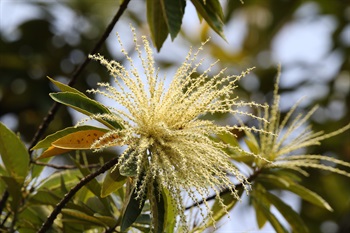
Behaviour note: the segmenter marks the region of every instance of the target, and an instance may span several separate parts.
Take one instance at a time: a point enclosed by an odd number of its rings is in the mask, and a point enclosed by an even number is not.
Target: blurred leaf
[[[52,191],[55,190],[61,190],[61,176],[63,177],[65,184],[66,188],[69,189],[73,187],[77,182],[79,182],[78,176],[81,175],[80,171],[76,170],[65,170],[63,171],[57,172],[45,178],[42,182],[37,189],[38,190],[46,190],[48,189]]]
[[[14,178],[20,185],[24,180],[28,173],[29,169],[29,159],[30,157],[25,146],[17,136],[10,130],[4,125],[0,121],[0,152],[2,161],[9,176]]]
[[[156,47],[159,52],[161,48],[168,35],[168,28],[167,24],[165,20],[165,12],[163,11],[162,4],[162,0],[147,0],[147,18],[151,33],[152,40]]]
[[[266,215],[265,217],[265,213],[262,209],[261,211],[261,205],[258,205],[256,201],[255,202],[253,199],[252,204],[254,208],[256,219],[258,226],[259,230],[260,229],[266,224],[267,220]]]
[[[264,194],[273,206],[274,205],[287,221],[289,223],[293,230],[293,232],[302,232],[306,233],[309,232],[309,231],[305,224],[299,215],[299,214],[294,211],[290,206],[285,203],[279,198],[269,192],[265,192]]]
[[[211,28],[224,39],[226,40],[225,36],[223,32],[223,19],[224,21],[223,12],[220,3],[218,0],[214,0],[206,1],[206,5],[202,0],[191,0],[196,9],[199,13],[206,21]]]
[[[60,92],[58,93],[50,93],[51,98],[57,102],[63,104],[72,108],[79,112],[80,112],[88,116],[90,116],[98,114],[112,114],[109,110],[108,108],[96,101],[85,96],[83,96],[77,93],[67,92]],[[120,124],[115,121],[98,119],[96,120],[98,121],[106,126],[111,129],[120,129],[122,128]]]
[[[250,132],[246,130],[245,133],[247,137],[244,140],[250,151],[255,154],[259,154],[259,145],[254,135]]]
[[[265,194],[266,194],[265,189],[260,185],[255,183],[253,191],[251,195],[253,204],[254,207],[258,207],[261,212],[270,223],[276,231],[278,233],[286,233],[288,232],[285,228],[273,214],[271,213],[270,208],[271,203],[270,202],[267,198]]]
[[[272,187],[288,190],[296,194],[305,200],[320,207],[324,208],[332,212],[332,208],[330,206],[324,199],[314,192],[310,190],[305,187],[298,184],[292,180],[285,177],[265,174],[261,174],[258,178],[259,181],[274,186]]]
[[[102,222],[109,227],[115,227],[116,223],[117,225],[117,220],[112,217],[108,216],[102,216],[96,213],[96,214],[93,215],[94,217]]]
[[[105,129],[92,126],[84,125],[85,126],[69,127],[68,127],[62,130],[55,132],[55,133],[48,136],[44,139],[37,143],[31,150],[43,148],[47,148],[51,147],[53,142],[69,134],[70,134],[81,131],[90,130],[94,130],[107,132],[108,130]]]
[[[22,199],[22,184],[19,184],[17,180],[14,178],[13,177],[1,176],[1,179],[5,182],[7,189],[7,190],[12,198],[11,204],[12,208],[12,211],[17,212],[21,201]]]
[[[61,199],[63,195],[64,194],[60,195],[55,194],[53,191],[49,190],[39,190],[32,195],[29,199],[30,203],[37,204],[46,205],[50,205],[55,206]]]
[[[107,196],[111,193],[117,190],[122,187],[125,184],[127,177],[120,174],[119,169],[116,165],[115,167],[111,168],[106,175],[103,181],[101,191],[101,197],[103,198]]]
[[[81,223],[84,223],[90,225],[94,225],[107,226],[102,221],[97,218],[93,216],[88,215],[83,212],[73,209],[64,208],[63,210],[62,208],[62,213],[69,216],[73,217],[81,221]],[[67,216],[64,217],[67,218]]]

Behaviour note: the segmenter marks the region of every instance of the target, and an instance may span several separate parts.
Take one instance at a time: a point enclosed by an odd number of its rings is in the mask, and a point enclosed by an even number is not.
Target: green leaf
[[[151,33],[151,36],[152,40],[156,47],[159,52],[161,48],[168,35],[168,28],[167,24],[165,20],[165,12],[163,11],[162,4],[163,0],[147,0],[147,18]]]
[[[61,176],[63,177],[65,184],[66,188],[69,189],[73,187],[78,182],[79,182],[78,176],[81,175],[80,171],[76,170],[65,170],[53,174],[48,177],[44,180],[42,182],[37,189],[38,190],[47,190],[47,189],[52,191],[57,190],[61,190]]]
[[[97,218],[93,216],[88,215],[83,212],[73,209],[64,208],[63,210],[62,208],[62,213],[66,215],[70,216],[77,219],[90,225],[91,224],[103,226],[106,226],[106,224]],[[63,217],[66,218],[67,218],[67,216]]]
[[[259,181],[271,185],[278,188],[288,190],[296,194],[305,200],[320,207],[324,208],[330,211],[332,211],[332,209],[328,203],[320,196],[316,193],[310,190],[305,187],[298,184],[292,180],[287,178],[288,177],[278,177],[274,175],[261,174],[258,178]]]
[[[63,195],[63,192],[60,196],[54,193],[53,191],[49,190],[37,190],[29,199],[30,203],[37,204],[46,205],[50,205],[55,206],[61,199]]]
[[[166,226],[165,232],[170,233],[174,233],[175,228],[176,224],[176,213],[175,206],[172,204],[175,203],[172,197],[167,189],[163,188],[162,193],[165,202],[166,210],[166,219],[165,228]]]
[[[250,151],[255,154],[259,154],[259,145],[256,139],[252,133],[248,131],[245,131],[246,136],[248,137],[244,139],[244,140]]]
[[[288,232],[285,228],[278,220],[270,211],[269,207],[267,206],[262,202],[261,201],[259,197],[257,197],[252,200],[256,203],[254,205],[260,206],[259,207],[260,209],[262,213],[263,213],[277,233],[288,233]]]
[[[13,211],[17,212],[18,208],[22,198],[22,191],[21,193],[22,188],[22,184],[19,184],[16,179],[12,177],[2,176],[1,175],[1,179],[5,182],[7,189],[7,190],[12,198],[11,204],[12,208]]]
[[[167,214],[166,207],[166,203],[167,203],[164,199],[165,195],[163,195],[163,191],[159,189],[159,187],[157,182],[155,179],[152,189],[153,191],[149,193],[149,199],[151,203],[152,213],[152,221],[154,230],[156,233],[160,233],[164,232],[166,221],[167,216],[165,215]]]
[[[85,96],[83,96],[77,93],[67,92],[61,92],[57,93],[50,93],[51,98],[57,102],[63,104],[72,108],[79,112],[80,112],[88,116],[90,116],[98,114],[112,114],[108,108],[96,101]],[[98,119],[98,121],[106,126],[111,129],[120,129],[122,128],[120,124],[115,121]]]
[[[266,196],[267,191],[266,190],[261,184],[255,182],[253,190],[251,194],[253,205],[254,207],[258,207],[259,211],[261,211],[261,212],[270,223],[276,231],[278,233],[286,233],[288,232],[285,228],[273,214],[271,213],[270,208],[271,203],[269,199]]]
[[[135,156],[132,160],[128,161],[130,154],[131,153],[133,152],[131,151],[125,156],[125,161],[126,159],[127,163],[122,165],[119,170],[120,174],[124,176],[136,176],[137,174],[137,159]]]
[[[202,0],[191,0],[197,11],[206,21],[211,28],[224,39],[226,40],[223,31],[223,21],[224,17],[222,9],[219,0],[214,0],[206,1],[206,5]]]
[[[117,225],[117,220],[115,218],[108,216],[102,216],[98,214],[94,214],[93,216],[97,219],[104,223],[106,225],[110,227],[115,227],[116,223]]]
[[[218,221],[227,214],[227,212],[233,208],[237,202],[238,200],[229,192],[228,192],[220,196],[222,200],[224,205],[226,206],[226,210],[224,209],[222,205],[218,199],[216,199],[213,205],[211,210],[213,213],[213,218],[216,222]],[[240,196],[243,194],[243,190],[241,187],[238,191],[238,195]],[[209,225],[213,225],[214,223],[211,218],[209,221]]]
[[[0,152],[2,161],[7,172],[8,176],[13,177],[17,182],[21,184],[24,180],[28,173],[29,169],[29,159],[30,157],[25,146],[21,141],[17,135],[16,135],[4,125],[0,121]]]
[[[58,87],[61,91],[65,92],[69,92],[78,94],[84,97],[87,97],[88,98],[85,94],[81,92],[74,88],[60,82],[53,79],[49,77],[47,77],[52,83]]]
[[[267,220],[267,219],[263,210],[262,211],[260,205],[258,205],[256,201],[252,201],[252,204],[254,208],[256,219],[259,229],[260,229],[266,224]]]
[[[145,198],[137,198],[138,195],[135,187],[133,187],[131,192],[126,199],[121,222],[121,231],[126,231],[136,220],[141,213],[145,202]]]
[[[90,130],[95,130],[107,132],[108,130],[105,129],[92,126],[85,125],[83,126],[73,127],[69,127],[62,130],[56,132],[48,136],[44,139],[37,143],[32,149],[32,150],[36,149],[45,148],[49,148],[52,144],[52,143],[65,136],[69,134],[81,131]]]
[[[122,187],[125,183],[127,179],[127,177],[120,174],[119,169],[116,165],[115,167],[111,168],[106,175],[103,181],[101,191],[101,197],[103,198],[107,196],[111,193],[117,190]]]
[[[174,40],[181,28],[182,21],[185,10],[186,2],[186,0],[161,0],[163,8],[164,17],[170,34],[172,40]]]
[[[302,220],[299,214],[294,211],[290,206],[285,203],[280,199],[274,195],[266,191],[265,195],[272,205],[274,205],[287,221],[289,223],[293,230],[293,232],[302,232],[306,233],[309,232],[309,231],[305,224]]]

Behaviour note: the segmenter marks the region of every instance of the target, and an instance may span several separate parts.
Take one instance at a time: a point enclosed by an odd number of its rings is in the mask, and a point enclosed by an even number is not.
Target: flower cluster
[[[93,115],[92,119],[101,119],[120,122],[124,128],[110,131],[93,144],[92,148],[105,148],[116,145],[126,145],[127,149],[122,153],[117,165],[120,170],[125,170],[135,166],[134,182],[141,185],[137,186],[138,197],[142,198],[148,185],[156,181],[160,187],[168,190],[174,201],[175,208],[180,217],[182,223],[186,223],[182,193],[184,190],[195,203],[199,202],[198,197],[206,198],[213,189],[220,201],[219,192],[227,187],[235,197],[239,199],[234,182],[227,174],[234,175],[235,181],[243,184],[244,189],[249,190],[249,183],[246,178],[231,161],[227,149],[254,157],[253,153],[244,152],[241,148],[231,146],[213,139],[214,135],[227,134],[234,136],[233,131],[238,130],[263,132],[253,127],[234,125],[219,125],[212,121],[203,119],[205,115],[218,113],[232,115],[245,115],[260,120],[265,120],[241,109],[248,107],[266,108],[266,106],[251,102],[239,101],[234,92],[239,79],[249,73],[250,69],[236,76],[224,76],[224,69],[215,75],[211,75],[211,69],[215,63],[198,75],[197,71],[204,60],[198,58],[198,54],[202,49],[204,44],[195,52],[189,51],[188,55],[171,80],[169,87],[165,88],[165,78],[159,77],[159,70],[155,68],[155,64],[150,45],[146,37],[141,37],[143,47],[139,45],[133,28],[135,48],[143,68],[142,73],[137,69],[136,65],[124,48],[118,34],[118,40],[122,48],[121,51],[125,56],[131,68],[127,70],[123,65],[115,61],[108,61],[99,54],[89,56],[93,59],[98,61],[107,68],[114,80],[114,85],[107,83],[99,83],[100,88],[91,90],[88,92],[102,95],[116,102],[124,108],[108,107],[113,114]],[[210,209],[208,203],[204,202],[206,208]],[[104,140],[113,136],[114,140]],[[201,209],[201,215],[205,216]]]
[[[264,160],[260,160],[260,166],[275,168],[282,168],[294,170],[306,176],[308,175],[306,168],[314,168],[329,171],[350,177],[350,173],[338,168],[322,163],[322,161],[326,161],[347,167],[350,167],[350,163],[334,158],[322,155],[308,154],[299,154],[305,148],[316,145],[320,145],[321,141],[342,133],[350,129],[350,123],[343,127],[333,132],[326,134],[322,131],[317,132],[313,132],[308,122],[309,119],[316,110],[317,106],[313,107],[306,115],[298,114],[294,116],[295,111],[299,104],[299,101],[291,108],[282,121],[280,118],[279,103],[280,97],[278,93],[279,78],[280,74],[278,74],[274,91],[274,101],[270,109],[264,113],[264,119],[270,123],[263,123],[261,128],[265,131],[272,133],[270,134],[263,133],[259,135],[259,144],[260,146],[258,154],[272,163],[265,164]]]

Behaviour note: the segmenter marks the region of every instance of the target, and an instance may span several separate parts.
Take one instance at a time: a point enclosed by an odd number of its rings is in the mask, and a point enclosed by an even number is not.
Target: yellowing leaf
[[[107,132],[96,130],[83,130],[85,131],[80,131],[69,134],[53,142],[52,145],[57,148],[66,149],[76,150],[79,149],[90,149],[92,144],[106,133]],[[101,143],[103,144],[107,143],[116,139],[116,136],[111,135],[109,138],[104,139]]]
[[[69,151],[71,151],[71,149],[67,149],[57,148],[53,146],[50,147],[41,154],[37,159],[41,159],[50,157],[58,155],[65,153]]]

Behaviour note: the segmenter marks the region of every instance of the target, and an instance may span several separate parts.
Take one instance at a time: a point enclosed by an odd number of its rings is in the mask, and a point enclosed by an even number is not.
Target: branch
[[[2,213],[7,201],[9,197],[9,193],[6,189],[5,192],[4,192],[2,197],[0,201],[0,214]]]
[[[105,31],[98,42],[96,44],[89,54],[94,54],[98,52],[114,27],[115,25],[119,20],[121,16],[127,8],[127,6],[130,1],[131,0],[124,0],[115,16],[107,27]],[[58,110],[60,105],[56,102],[54,102],[45,118],[44,118],[42,123],[37,130],[30,145],[28,149],[28,151],[31,157],[32,152],[30,149],[37,143],[49,125],[50,123],[54,118],[54,116]],[[69,86],[73,86],[75,82],[76,82],[78,77],[89,63],[92,60],[90,60],[87,55],[84,61],[76,70],[72,75],[71,79],[68,83]]]
[[[74,195],[84,186],[96,177],[101,174],[113,167],[118,161],[119,157],[116,157],[106,163],[99,169],[97,171],[86,176],[67,193],[65,195],[61,200],[56,206],[45,222],[37,232],[38,233],[43,233],[47,232],[52,225],[57,216]]]
[[[215,194],[213,195],[208,197],[192,204],[191,205],[186,207],[185,210],[188,210],[192,208],[200,205],[211,200],[213,200],[217,198],[217,195]],[[261,170],[257,170],[247,179],[249,183],[250,182],[253,181],[261,172]],[[223,195],[231,192],[229,188],[226,188],[220,192],[219,196],[221,196]],[[234,188],[238,189],[242,188],[243,184],[241,183],[238,184],[234,186],[236,187]]]

